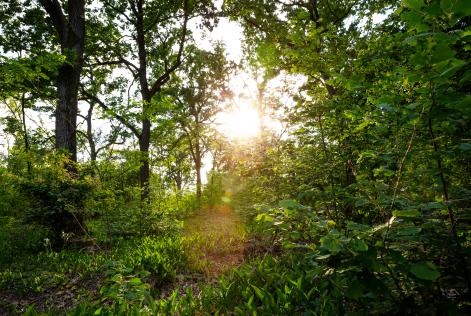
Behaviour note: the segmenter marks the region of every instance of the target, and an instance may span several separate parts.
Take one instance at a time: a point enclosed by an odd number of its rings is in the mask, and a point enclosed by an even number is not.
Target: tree
[[[39,1],[48,14],[50,19],[51,27],[53,27],[58,37],[61,54],[67,57],[66,61],[60,66],[57,81],[57,106],[55,112],[55,126],[56,148],[66,150],[72,161],[77,161],[77,123],[78,101],[78,94],[80,79],[83,63],[83,57],[85,42],[85,0],[68,0],[65,10],[62,7],[61,3],[57,0],[39,0]],[[74,168],[69,165],[71,172]]]
[[[105,111],[113,111],[117,119],[133,132],[138,141],[141,156],[140,183],[142,190],[142,199],[146,201],[149,197],[150,164],[149,157],[151,138],[152,122],[156,115],[160,100],[162,100],[161,90],[170,79],[172,74],[181,66],[185,47],[190,38],[188,24],[191,19],[197,16],[203,16],[203,24],[210,27],[210,21],[215,7],[207,1],[155,1],[145,2],[141,0],[123,1],[104,1],[103,6],[108,18],[104,22],[107,28],[115,29],[112,38],[99,38],[99,45],[103,46],[102,54],[97,56],[89,56],[95,60],[90,63],[96,66],[103,66],[118,65],[129,71],[133,79],[129,84],[129,90],[133,91],[134,82],[138,83],[137,95],[131,94],[139,99],[140,113],[131,118],[117,113],[97,96],[87,92],[84,93],[87,98],[94,99]],[[128,98],[130,107],[126,111],[130,111],[137,104]],[[134,120],[141,124],[140,129],[135,125]]]
[[[226,1],[225,12],[243,23],[246,36],[247,50],[251,56],[252,63],[263,65],[267,73],[264,77],[269,78],[280,71],[303,76],[306,80],[303,91],[296,97],[300,104],[293,113],[292,118],[300,120],[291,123],[303,125],[304,132],[309,133],[306,139],[307,143],[313,144],[314,138],[321,146],[321,150],[316,149],[316,155],[323,157],[324,168],[314,169],[320,172],[312,177],[326,190],[326,194],[332,202],[332,210],[337,211],[337,194],[348,195],[350,189],[356,182],[355,150],[353,144],[353,138],[349,135],[348,118],[344,115],[351,105],[348,97],[342,93],[343,85],[335,79],[347,74],[351,75],[351,60],[355,59],[356,51],[366,39],[360,31],[358,24],[362,19],[366,19],[367,26],[371,28],[371,18],[374,12],[381,12],[395,3],[391,1],[372,2],[368,1],[307,1]],[[353,204],[347,199],[342,199],[342,211],[347,218],[352,216]],[[351,19],[351,23],[347,24],[347,19]]]
[[[202,188],[201,172],[202,164],[202,160],[205,154],[210,148],[210,141],[208,138],[208,132],[215,117],[225,96],[229,96],[227,84],[231,66],[226,60],[223,46],[220,44],[214,47],[214,53],[193,48],[188,58],[188,61],[182,69],[181,82],[175,97],[177,106],[175,115],[185,133],[192,159],[194,163],[196,175],[196,195],[198,200],[201,200]]]

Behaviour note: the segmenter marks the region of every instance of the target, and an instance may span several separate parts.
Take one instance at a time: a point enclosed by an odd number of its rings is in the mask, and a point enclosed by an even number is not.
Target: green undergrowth
[[[67,249],[57,252],[47,248],[35,256],[26,257],[10,265],[3,265],[0,271],[0,291],[12,293],[18,297],[28,299],[48,293],[52,295],[65,292],[71,292],[79,300],[91,300],[102,297],[110,300],[121,295],[113,292],[132,292],[138,278],[142,284],[153,284],[147,288],[157,295],[161,285],[173,280],[179,271],[183,270],[186,265],[181,238],[177,236],[164,236],[162,237],[142,237],[130,239],[118,239],[112,246],[90,250]],[[85,298],[81,298],[76,294],[81,291],[89,295]],[[12,313],[16,310],[16,306],[1,306],[5,308],[9,308]],[[42,306],[42,308],[54,310],[54,302],[49,306]],[[117,284],[124,287],[117,290]],[[133,301],[133,293],[128,301]],[[131,286],[123,286],[129,282]]]
[[[238,214],[231,208],[225,205],[218,205],[217,207],[211,208],[197,212],[185,221],[184,232],[184,243],[190,270],[201,273],[207,276],[217,276],[242,262],[245,243],[245,227]]]
[[[146,273],[141,274],[114,267],[109,274],[106,285],[101,290],[101,299],[76,306],[68,315],[314,315],[464,315],[469,311],[470,303],[466,293],[465,277],[462,272],[456,249],[449,237],[447,224],[434,218],[440,215],[440,210],[398,212],[386,223],[374,226],[350,221],[340,225],[316,212],[293,201],[282,201],[279,207],[259,208],[250,225],[252,237],[257,237],[260,243],[270,244],[279,248],[279,252],[260,256],[224,274],[216,283],[200,287],[199,293],[194,293],[188,286],[183,294],[177,289],[168,297],[159,300],[153,294]],[[29,315],[36,314],[31,309]]]

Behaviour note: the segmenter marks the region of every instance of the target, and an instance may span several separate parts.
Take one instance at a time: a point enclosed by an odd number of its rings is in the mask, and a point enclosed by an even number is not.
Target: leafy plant
[[[100,290],[101,298],[102,301],[110,300],[115,304],[133,304],[131,303],[140,304],[151,294],[149,293],[150,285],[143,282],[142,278],[148,277],[150,273],[144,270],[134,274],[134,268],[127,268],[119,262],[110,261],[105,265],[107,266],[105,283]]]

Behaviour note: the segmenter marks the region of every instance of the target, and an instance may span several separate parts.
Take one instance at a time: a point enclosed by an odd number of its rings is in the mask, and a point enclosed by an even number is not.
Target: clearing
[[[184,235],[186,247],[190,262],[190,266],[195,272],[199,272],[211,278],[217,277],[226,271],[241,264],[244,260],[245,238],[245,232],[244,225],[239,216],[232,208],[226,205],[216,205],[216,206],[198,211],[192,216],[186,220],[184,228]]]

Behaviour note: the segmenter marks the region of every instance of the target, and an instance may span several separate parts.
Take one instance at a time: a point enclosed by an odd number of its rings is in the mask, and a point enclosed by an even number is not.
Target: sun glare
[[[250,105],[239,105],[233,108],[231,111],[219,113],[216,122],[217,129],[228,137],[235,139],[241,139],[255,137],[260,133],[260,116],[257,110]]]

